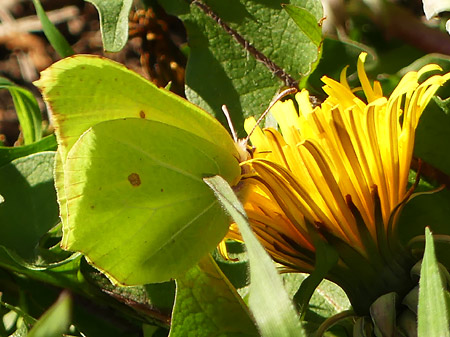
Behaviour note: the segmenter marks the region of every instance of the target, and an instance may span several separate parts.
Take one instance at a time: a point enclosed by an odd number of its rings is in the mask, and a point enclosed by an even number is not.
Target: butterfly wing
[[[33,82],[41,91],[48,107],[52,114],[52,120],[54,124],[63,163],[72,146],[84,132],[94,125],[103,121],[131,117],[159,121],[193,133],[202,138],[216,143],[226,152],[234,153],[236,149],[228,133],[216,119],[195,105],[165,89],[159,88],[144,78],[120,64],[105,58],[93,55],[77,55],[57,62],[42,72],[40,80]]]
[[[211,191],[201,178],[219,174],[231,183],[240,173],[238,162],[231,154],[222,152],[219,146],[184,130],[159,122],[135,119],[126,119],[103,122],[95,125],[79,139],[68,154],[65,166],[65,191],[67,199],[68,225],[64,230],[63,247],[70,250],[80,251],[97,267],[119,283],[131,285],[166,281],[180,275],[218,244],[228,230],[229,221]]]
[[[43,72],[40,80],[35,83],[41,90],[52,115],[59,146],[55,169],[55,182],[63,227],[62,245],[66,249],[83,252],[91,262],[117,282],[125,284],[138,284],[163,281],[175,277],[211,250],[226,233],[228,221],[209,190],[200,178],[219,173],[232,183],[239,178],[238,155],[232,139],[219,122],[198,107],[167,91],[159,88],[118,63],[97,56],[79,55],[59,61]]]

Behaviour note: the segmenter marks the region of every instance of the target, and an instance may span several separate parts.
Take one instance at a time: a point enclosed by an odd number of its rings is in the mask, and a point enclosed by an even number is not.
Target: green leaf
[[[39,240],[49,229],[58,223],[58,210],[53,182],[53,169],[55,152],[42,152],[17,159],[4,166],[0,167],[0,192],[5,201],[0,206],[0,244],[13,250],[23,257],[30,258],[34,255],[34,250]]]
[[[426,224],[432,224],[430,227],[435,234],[443,234],[450,235],[450,228],[449,224],[450,214],[450,209],[448,206],[450,203],[450,192],[447,188],[443,190],[435,193],[418,195],[407,203],[402,211],[398,224],[399,236],[405,244],[414,237],[423,236]],[[448,266],[450,266],[450,256],[447,252],[447,249],[445,249],[439,254],[440,262],[444,263],[444,258]],[[421,183],[419,192],[433,189],[429,184]],[[440,253],[440,248],[447,248],[438,245],[436,250]],[[426,190],[422,186],[427,186]]]
[[[436,64],[442,68],[442,71],[436,71],[431,74],[439,74],[441,75],[450,72],[450,55],[433,54],[429,54],[417,59],[414,57],[414,61],[405,66],[401,69],[396,74],[392,76],[397,83],[408,71],[419,71],[423,67],[429,64]],[[443,97],[445,98],[450,96],[450,86],[444,84],[437,92],[437,96]],[[448,112],[448,106],[446,109],[444,104],[444,107],[440,106],[443,110]],[[429,73],[427,77],[426,74],[421,81],[424,81],[430,74]],[[424,116],[422,113],[421,121]]]
[[[4,302],[2,298],[3,294],[2,292],[0,295],[0,306],[2,306],[6,308],[15,313],[21,317],[22,317],[24,323],[28,325],[32,325],[36,323],[37,320],[21,309],[20,307],[14,306],[8,303]]]
[[[23,323],[19,324],[15,332],[11,335],[8,337],[26,337],[28,333],[28,331],[27,326]]]
[[[417,58],[399,71],[398,72],[398,78],[404,76],[407,72],[412,71],[419,71],[423,67],[431,63],[439,65],[443,70],[444,73],[450,71],[450,56],[441,54],[428,54],[418,58]]]
[[[86,0],[94,5],[99,13],[102,39],[105,51],[110,52],[118,52],[124,47],[128,39],[128,18],[133,0]]]
[[[302,7],[297,6],[288,4],[283,6],[283,7],[301,30],[317,48],[322,44],[322,31],[318,21],[316,17],[311,12],[306,9]]]
[[[68,293],[64,292],[59,298],[56,303],[51,306],[42,316],[28,333],[28,337],[60,337],[68,330],[70,322],[71,310],[72,302],[70,297]]]
[[[34,5],[39,19],[41,21],[44,33],[51,45],[55,50],[62,58],[70,56],[74,54],[74,52],[70,45],[64,37],[51,21],[50,21],[41,5],[40,0],[33,0]]]
[[[415,156],[419,157],[436,168],[450,176],[450,156],[448,156],[450,149],[450,97],[444,101],[438,97],[434,97],[427,107],[420,120],[416,133],[416,138],[414,152]]]
[[[279,89],[284,83],[239,44],[216,23],[194,4],[191,4],[189,13],[179,15],[186,27],[189,39],[190,53],[186,70],[186,94],[189,100],[214,114],[220,120],[225,123],[221,107],[224,103],[228,108],[236,129],[242,130],[245,117],[261,114]],[[296,25],[282,8],[283,1],[265,1],[235,0],[231,1],[211,0],[205,2],[225,22],[248,42],[295,79],[308,75],[313,69],[313,65],[319,58],[317,47]],[[303,6],[318,22],[322,16],[322,7],[319,0],[292,0],[290,4]],[[160,2],[163,7],[178,15],[184,9],[177,0],[165,0]]]
[[[5,269],[27,276],[33,279],[37,280],[63,288],[70,288],[77,291],[86,291],[88,285],[86,283],[80,273],[80,266],[81,254],[74,254],[68,258],[60,262],[41,266],[32,264],[24,260],[14,252],[0,245],[0,266]]]
[[[229,221],[213,194],[202,181],[202,177],[220,174],[229,182],[234,182],[240,173],[238,162],[232,153],[224,153],[220,145],[168,124],[143,119],[131,118],[104,122],[95,125],[83,134],[68,154],[64,170],[64,188],[67,200],[68,224],[64,228],[62,246],[66,249],[82,252],[98,268],[120,284],[133,285],[165,281],[179,276],[217,245],[227,232]]]
[[[353,41],[343,41],[329,37],[323,39],[322,54],[320,61],[313,73],[308,77],[307,88],[311,94],[325,95],[322,89],[323,83],[320,78],[325,75],[330,78],[339,79],[341,71],[344,67],[348,66],[347,73],[349,77],[356,72],[356,66],[358,58],[361,52],[367,52],[371,55],[374,53],[369,48]],[[366,71],[368,64],[370,62],[366,62]]]
[[[36,142],[32,143],[28,145],[12,147],[6,147],[0,146],[0,167],[10,162],[15,159],[39,152],[51,151],[55,151],[57,147],[56,139],[54,135],[52,134]]]
[[[350,311],[351,305],[346,294],[339,286],[332,282],[324,279],[316,288],[309,302],[304,319],[304,328],[309,335],[315,333],[320,336],[318,329],[322,329],[322,332],[327,331],[330,329],[337,333],[329,336],[342,336],[338,333],[344,329],[340,321],[349,315],[351,315]],[[285,287],[290,297],[292,297],[299,291],[299,285],[310,275],[299,273],[287,273],[282,275]],[[298,304],[295,299],[294,297],[294,304]]]
[[[272,260],[252,232],[242,205],[228,184],[223,178],[217,176],[210,178],[204,178],[205,182],[211,187],[223,206],[237,224],[247,248],[250,267],[250,290],[249,305],[262,336],[267,337],[278,336],[282,337],[293,336],[306,336],[294,307],[285,290],[281,279],[276,269]]]
[[[225,260],[221,254],[217,251],[214,252],[213,257],[220,268],[227,278],[235,288],[239,290],[248,286],[248,261],[247,256],[244,245],[235,241],[230,240],[226,242],[228,254],[234,259],[238,259],[238,261]]]
[[[148,300],[154,307],[158,308],[158,311],[170,314],[174,305],[175,293],[176,286],[174,281],[169,281],[171,282],[157,283],[147,284],[143,286],[146,292]]]
[[[172,318],[170,337],[194,335],[199,337],[204,336],[218,335],[231,336],[259,336],[258,332],[251,319],[244,303],[234,288],[220,270],[210,255],[202,259],[198,265],[192,268],[183,276],[176,280],[177,286],[176,300]]]
[[[17,86],[5,78],[0,77],[0,89],[7,89],[11,95],[21,127],[25,145],[38,141],[42,138],[42,119],[38,104],[32,93],[27,90]]]
[[[169,1],[163,1],[165,2],[160,1],[160,5],[164,7],[165,10],[173,15],[178,16],[181,14],[185,14],[189,12],[189,2],[188,2],[184,0],[171,0]]]
[[[152,337],[167,336],[167,333],[163,334],[160,334],[160,329],[159,327],[146,324],[143,324],[143,337]]]
[[[438,336],[443,337],[450,335],[449,301],[448,303],[449,295],[445,288],[439,269],[435,254],[433,237],[428,227],[425,230],[426,241],[424,257],[422,263],[419,288],[418,323],[418,337]]]
[[[339,256],[335,249],[316,236],[314,239],[314,245],[316,249],[315,258],[316,256],[315,270],[302,282],[298,291],[294,297],[294,301],[298,303],[300,309],[301,317],[304,317],[309,302],[316,289],[329,272],[336,264],[338,262]]]
[[[351,308],[350,302],[344,290],[334,283],[327,280],[323,280],[317,288],[311,299],[310,304],[309,310],[323,317],[329,317]]]

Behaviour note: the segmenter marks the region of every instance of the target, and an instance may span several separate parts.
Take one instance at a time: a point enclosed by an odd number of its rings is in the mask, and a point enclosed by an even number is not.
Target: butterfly
[[[115,284],[132,285],[167,281],[180,275],[218,244],[228,230],[229,220],[209,188],[202,179],[209,176],[220,175],[233,185],[240,179],[239,152],[226,129],[214,118],[198,107],[168,91],[160,88],[120,64],[98,56],[78,55],[57,62],[41,73],[41,78],[34,83],[41,91],[52,118],[58,143],[55,171],[55,180],[63,231],[61,246],[66,250],[82,252],[91,264],[106,274]]]
[[[95,55],[77,55],[57,62],[41,73],[41,78],[34,83],[41,91],[52,118],[58,143],[55,171],[55,182],[63,231],[61,245],[63,249],[81,252],[91,264],[108,276],[114,284],[130,285],[163,282],[179,276],[215,248],[228,231],[229,219],[203,178],[220,175],[232,186],[238,184],[241,174],[240,162],[246,159],[246,141],[238,143],[216,119],[195,105],[164,89],[158,87],[119,63]],[[290,89],[281,93],[279,97],[292,93]]]

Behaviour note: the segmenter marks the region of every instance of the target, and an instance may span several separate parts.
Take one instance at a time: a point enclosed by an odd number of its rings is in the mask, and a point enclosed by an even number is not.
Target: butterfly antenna
[[[270,110],[275,104],[276,103],[283,98],[288,95],[297,93],[298,92],[297,88],[293,87],[284,90],[274,97],[274,98],[271,102],[268,107],[261,115],[256,122],[256,123],[251,131],[247,136],[245,139],[245,143],[247,143],[250,137],[261,122],[266,116]]]
[[[227,105],[222,105],[222,110],[227,120],[228,125],[230,129],[234,142],[236,143],[238,140],[237,134],[235,130],[232,122],[231,119],[229,112],[226,106]]]

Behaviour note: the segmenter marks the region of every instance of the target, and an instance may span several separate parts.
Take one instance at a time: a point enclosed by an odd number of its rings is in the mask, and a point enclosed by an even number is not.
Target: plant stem
[[[289,87],[293,87],[298,89],[298,81],[291,76],[283,69],[261,52],[258,50],[249,42],[220,18],[211,8],[202,2],[198,0],[193,0],[191,3],[195,5],[202,10],[205,14],[211,18],[230,35],[248,52],[257,60],[264,64],[274,75],[278,77],[283,81],[285,85]]]

